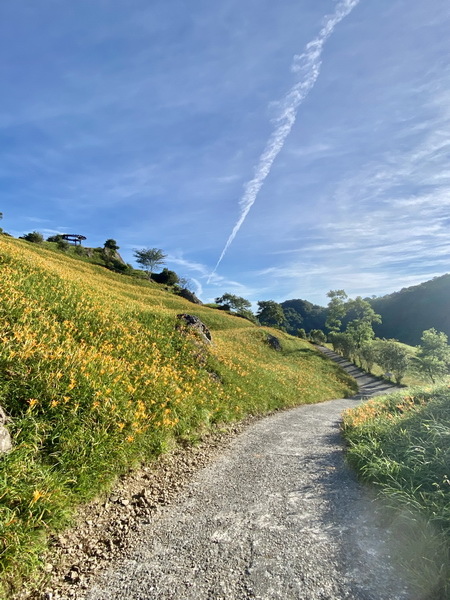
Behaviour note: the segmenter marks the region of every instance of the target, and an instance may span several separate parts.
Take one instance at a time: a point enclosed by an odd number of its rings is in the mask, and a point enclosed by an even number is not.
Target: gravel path
[[[335,599],[382,600],[411,599],[398,571],[391,567],[388,533],[378,524],[377,510],[366,489],[358,483],[344,461],[339,430],[340,416],[343,410],[356,404],[361,397],[385,392],[394,387],[368,376],[338,357],[334,357],[358,379],[361,394],[351,399],[342,399],[306,406],[280,413],[257,422],[237,437],[228,449],[212,463],[197,473],[178,501],[162,509],[149,524],[135,532],[134,546],[126,558],[112,565],[86,592],[86,600],[244,600],[248,599],[275,600],[330,600]]]

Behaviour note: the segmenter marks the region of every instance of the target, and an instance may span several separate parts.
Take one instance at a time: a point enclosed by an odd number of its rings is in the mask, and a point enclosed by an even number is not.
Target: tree
[[[258,301],[257,303],[259,308],[257,313],[257,317],[260,323],[264,325],[274,326],[279,327],[284,323],[285,319],[284,313],[282,308],[280,304],[279,304],[274,301],[270,300],[268,301]]]
[[[115,251],[119,250],[119,246],[117,244],[116,240],[112,239],[107,239],[104,244],[104,248],[107,249],[114,251]]]
[[[450,369],[450,347],[448,344],[448,338],[446,334],[442,332],[438,332],[434,327],[423,332],[421,342],[422,342],[414,359],[414,366],[416,370],[430,379],[433,383],[439,378],[448,374]]]
[[[321,345],[327,342],[327,338],[325,334],[322,330],[318,329],[312,329],[309,334],[311,341],[317,344]]]
[[[376,361],[377,356],[376,349],[375,345],[371,342],[364,342],[358,350],[358,355],[361,363],[370,374],[371,374],[373,366]]]
[[[141,265],[141,267],[150,277],[155,267],[164,264],[166,256],[161,249],[153,248],[149,249],[145,248],[143,249],[134,251],[134,255],[136,258],[136,262]]]
[[[303,328],[299,328],[297,332],[297,336],[302,339],[307,339],[307,335],[305,329]]]
[[[397,384],[400,384],[408,368],[410,359],[410,355],[407,349],[403,346],[399,344],[397,340],[379,340],[376,344],[376,361],[383,370],[387,373],[392,373]]]
[[[232,310],[238,311],[249,310],[251,307],[251,302],[245,298],[241,297],[228,293],[227,293],[215,299],[216,304],[226,305]]]
[[[350,300],[347,304],[348,313],[351,319],[347,325],[346,330],[353,338],[355,342],[356,348],[360,348],[365,343],[373,339],[375,334],[373,330],[372,323],[381,323],[381,316],[377,314],[369,303],[360,296],[359,296],[353,300]]]
[[[42,243],[44,240],[43,236],[40,232],[34,231],[32,232],[24,235],[19,238],[34,243]]]
[[[352,358],[356,350],[356,346],[353,338],[351,334],[342,332],[331,332],[329,338],[333,346],[333,350],[341,355],[345,358],[349,360]]]
[[[325,325],[332,332],[338,332],[341,330],[342,320],[345,316],[347,312],[347,303],[346,301],[348,297],[344,290],[331,290],[326,294],[330,299],[328,306],[328,314]]]

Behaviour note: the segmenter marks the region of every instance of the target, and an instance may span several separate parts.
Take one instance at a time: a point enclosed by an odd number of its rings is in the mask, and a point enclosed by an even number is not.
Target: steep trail
[[[86,591],[87,600],[142,600],[146,599],[201,600],[282,600],[325,600],[339,599],[378,600],[413,599],[398,569],[391,565],[389,535],[380,524],[370,491],[359,484],[351,470],[345,464],[339,426],[341,411],[356,404],[361,397],[388,391],[393,387],[365,374],[352,365],[340,363],[357,378],[360,388],[358,396],[305,406],[271,416],[256,423],[235,439],[229,449],[210,465],[199,472],[177,502],[161,511],[152,522],[135,533],[137,539],[127,557],[115,564]]]

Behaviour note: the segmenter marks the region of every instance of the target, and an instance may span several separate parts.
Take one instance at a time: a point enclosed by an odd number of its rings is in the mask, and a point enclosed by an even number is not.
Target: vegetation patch
[[[194,312],[192,303],[161,290],[155,283],[127,277],[39,245],[3,237],[0,248],[0,404],[11,419],[8,424],[13,440],[13,450],[0,458],[0,597],[6,597],[23,585],[24,577],[36,571],[49,534],[67,525],[76,506],[108,490],[119,475],[140,463],[150,460],[179,442],[192,443],[216,423],[235,421],[247,415],[350,395],[356,390],[354,381],[319,354],[306,342],[279,331],[263,328],[226,312],[195,305],[195,314],[211,331],[212,345],[205,345],[194,332],[182,332],[177,329],[177,314]],[[282,352],[275,352],[264,342],[269,332],[281,340]]]
[[[427,599],[444,599],[450,597],[450,389],[448,384],[424,388],[411,388],[405,392],[371,400],[344,413],[343,432],[348,444],[347,458],[363,481],[374,483],[379,489],[384,499],[393,510],[397,524],[396,532],[400,533],[404,560],[413,575],[413,580]]]

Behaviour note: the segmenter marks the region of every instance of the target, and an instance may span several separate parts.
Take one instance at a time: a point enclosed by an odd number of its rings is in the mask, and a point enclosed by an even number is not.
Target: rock
[[[74,568],[71,570],[70,570],[66,577],[66,581],[70,582],[71,583],[75,583],[79,581],[80,577],[78,572],[79,571]]]
[[[195,304],[202,305],[203,303],[197,298],[195,294],[186,288],[181,288],[176,294],[180,296]]]
[[[185,325],[192,328],[199,333],[206,343],[211,343],[212,340],[210,331],[202,321],[198,317],[188,314],[184,313],[182,314],[178,314],[177,318],[184,321]]]
[[[5,425],[10,420],[6,413],[0,405],[0,455],[11,451],[13,447],[11,437],[9,432]]]
[[[278,338],[275,336],[268,334],[267,336],[267,340],[266,340],[269,346],[276,351],[281,351],[282,349],[281,344]]]
[[[11,437],[8,430],[5,426],[1,425],[0,426],[0,454],[8,453],[8,452],[12,450],[12,444]]]
[[[1,406],[0,407],[0,425],[5,425],[8,420],[8,418],[5,412]]]

